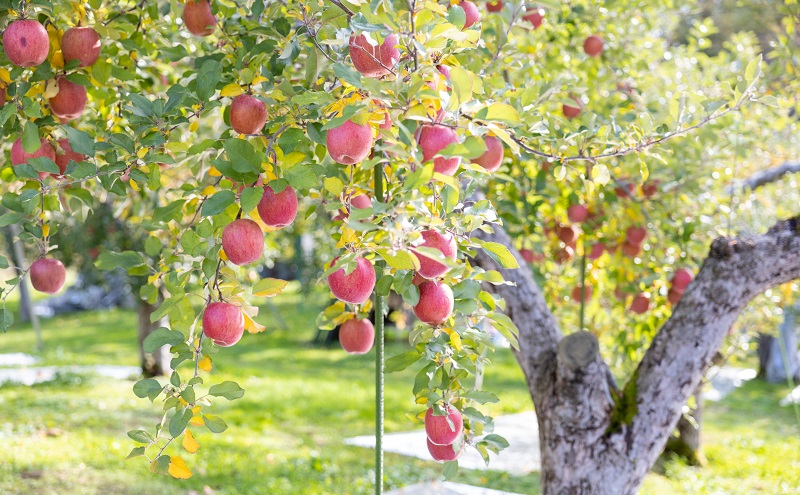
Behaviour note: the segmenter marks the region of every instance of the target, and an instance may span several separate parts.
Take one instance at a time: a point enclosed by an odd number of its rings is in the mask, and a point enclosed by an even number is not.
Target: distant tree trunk
[[[676,432],[669,438],[664,452],[675,454],[685,459],[688,464],[695,466],[704,464],[704,459],[701,449],[701,439],[703,408],[703,399],[702,392],[699,387],[694,396],[694,407],[687,406],[685,411],[681,415],[676,426]]]
[[[143,342],[148,335],[160,327],[164,325],[165,321],[161,320],[151,323],[150,319],[151,315],[158,307],[141,300],[138,305],[138,345],[141,367],[143,375],[147,377],[161,376],[165,376],[171,373],[169,346],[163,346],[155,352],[151,354],[145,353],[143,349]]]
[[[799,310],[796,304],[794,308],[788,307],[784,308],[784,320],[779,329],[778,337],[766,334],[760,334],[758,342],[759,366],[759,376],[771,383],[785,383],[789,377],[795,380],[800,379],[800,356],[798,356],[798,338],[796,324],[796,314]]]

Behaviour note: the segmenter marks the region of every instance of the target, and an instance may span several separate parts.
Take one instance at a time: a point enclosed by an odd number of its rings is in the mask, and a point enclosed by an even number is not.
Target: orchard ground
[[[229,430],[219,436],[194,427],[202,455],[181,454],[193,463],[194,477],[185,481],[152,475],[145,463],[123,460],[133,445],[124,432],[139,427],[152,427],[157,420],[157,408],[131,394],[132,382],[63,374],[56,381],[31,387],[10,385],[0,386],[0,494],[202,494],[207,486],[215,494],[371,494],[373,451],[344,445],[344,438],[372,433],[374,419],[373,354],[351,357],[336,347],[330,350],[309,345],[316,331],[313,319],[327,300],[323,293],[305,299],[295,292],[273,300],[289,328],[280,329],[266,306],[258,320],[267,326],[266,334],[245,335],[240,343],[215,355],[211,382],[235,379],[247,390],[243,398],[233,403],[217,402],[214,409],[229,423]],[[790,494],[800,486],[800,435],[792,409],[776,406],[789,387],[752,380],[719,403],[708,403],[705,419],[705,452],[708,462],[705,468],[689,468],[674,458],[658,464],[659,474],[649,474],[641,494],[706,494]],[[46,346],[41,365],[138,364],[135,337],[136,316],[133,312],[111,311],[61,316],[41,322]],[[496,365],[488,368],[485,385],[500,396],[501,402],[486,409],[495,415],[531,410],[532,406],[521,373],[509,350],[501,350],[492,358]],[[410,388],[415,369],[387,376],[386,417],[388,433],[423,427],[406,416],[408,410],[423,411],[422,405],[415,408]],[[387,453],[387,486],[392,488],[440,477],[440,465]],[[462,470],[456,482],[528,494],[539,493],[538,475],[515,477],[503,473]],[[30,325],[17,324],[4,336],[3,351],[34,353],[35,341]],[[386,353],[389,357],[403,350],[402,343],[390,343]]]

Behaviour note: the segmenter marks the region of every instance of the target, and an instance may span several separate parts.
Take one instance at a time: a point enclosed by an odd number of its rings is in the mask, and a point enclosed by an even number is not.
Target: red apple
[[[519,251],[521,256],[526,263],[530,264],[534,263],[535,257],[535,253],[531,250],[527,248],[524,248]]]
[[[560,264],[569,261],[573,258],[574,254],[574,249],[569,246],[564,246],[566,247],[556,249],[554,252],[554,257],[557,263]]]
[[[480,12],[475,4],[468,0],[464,0],[459,3],[460,7],[465,11],[466,21],[463,29],[466,29],[479,22],[480,22]]]
[[[601,257],[606,247],[601,243],[597,243],[592,246],[591,251],[587,254],[587,258],[592,261],[597,259]]]
[[[356,263],[356,268],[348,275],[342,267],[328,276],[328,282],[331,290],[336,298],[347,303],[358,304],[364,303],[371,296],[376,280],[376,276],[375,271],[371,263],[367,260],[363,258],[357,258]]]
[[[349,51],[354,67],[363,75],[367,77],[376,78],[382,77],[391,73],[393,68],[400,58],[400,51],[396,46],[398,42],[396,34],[391,34],[386,37],[381,45],[377,45],[376,40],[368,39],[364,34],[360,34],[349,39]]]
[[[576,302],[581,302],[582,296],[582,286],[577,286],[573,288],[571,295],[572,299]],[[583,301],[588,302],[591,298],[593,294],[593,287],[587,284],[583,293]]]
[[[679,304],[678,303],[682,297],[683,293],[678,291],[677,291],[673,288],[668,291],[668,301],[673,305]]]
[[[31,67],[41,65],[47,58],[50,47],[50,43],[48,33],[42,24],[35,20],[28,19],[14,21],[10,23],[3,34],[3,47],[9,60],[16,65],[24,67]]]
[[[241,309],[235,305],[223,302],[212,302],[205,308],[202,319],[203,334],[210,339],[217,345],[221,347],[229,347],[237,343],[242,337],[244,330],[244,318]]]
[[[272,227],[281,228],[285,227],[291,224],[296,217],[298,206],[298,200],[296,192],[292,187],[287,185],[281,192],[277,193],[269,186],[264,186],[264,193],[257,207],[258,214],[264,223]]]
[[[577,228],[572,225],[561,225],[556,228],[557,235],[561,241],[568,245],[572,244],[576,239],[578,235]]]
[[[582,102],[575,98],[571,98],[577,103],[575,105],[567,104],[562,104],[562,112],[565,117],[569,119],[573,119],[577,117],[581,114],[582,110]]]
[[[208,36],[214,33],[216,24],[216,19],[212,12],[210,3],[206,0],[186,0],[182,16],[183,21],[190,33],[197,36]]]
[[[615,193],[618,198],[626,198],[633,197],[636,187],[635,183],[627,182],[623,182],[615,188]]]
[[[585,39],[583,46],[584,52],[588,55],[592,57],[596,57],[600,55],[603,50],[604,43],[602,38],[596,34],[590,36]]]
[[[373,146],[373,131],[369,124],[359,125],[349,120],[339,126],[328,130],[326,138],[326,143],[328,151],[332,159],[338,163],[348,165],[356,164],[368,157]]]
[[[371,208],[373,207],[371,198],[365,194],[360,194],[350,198],[349,203],[351,208],[362,209]],[[336,212],[333,217],[333,221],[339,221],[347,219],[349,217],[349,213],[347,209],[343,208]]]
[[[542,13],[541,9],[535,9],[532,11],[526,12],[526,15],[522,18],[532,24],[534,29],[538,29],[542,24],[544,17],[543,13]]]
[[[647,236],[647,230],[643,227],[632,226],[628,228],[626,232],[626,242],[633,244],[642,244]]]
[[[647,198],[651,198],[656,195],[659,189],[660,182],[657,178],[653,180],[648,182],[641,185],[641,190],[643,195]]]
[[[629,309],[633,312],[638,314],[642,314],[648,311],[650,304],[650,295],[646,293],[639,293],[634,297],[632,301]]]
[[[463,429],[463,419],[459,410],[447,403],[444,407],[445,415],[438,416],[434,414],[434,410],[431,406],[425,414],[425,429],[428,440],[435,445],[450,445],[454,443],[462,433]]]
[[[454,300],[452,291],[450,287],[442,283],[433,281],[427,281],[418,286],[420,294],[419,301],[413,308],[414,313],[419,320],[430,325],[438,325],[447,320],[453,311],[454,305]]]
[[[577,204],[579,205],[571,205],[568,209],[568,218],[571,222],[576,223],[584,222],[587,218],[589,213],[588,208],[584,205]]]
[[[461,161],[461,157],[445,158],[441,156],[434,158],[437,154],[451,144],[459,141],[458,136],[454,129],[441,125],[426,125],[422,126],[418,138],[418,142],[423,154],[422,162],[427,162],[433,159],[434,163],[434,171],[446,175],[454,175],[459,166]]]
[[[499,1],[491,1],[487,2],[486,7],[487,11],[490,12],[499,12],[502,10],[503,6],[503,1],[501,0],[497,0]]]
[[[43,157],[49,158],[55,162],[56,157],[54,148],[52,146],[45,138],[41,138],[40,143],[40,147],[32,153],[25,153],[20,137],[13,144],[11,150],[11,159],[14,166],[26,163],[31,159]],[[39,178],[43,179],[49,175],[47,172],[39,172]]]
[[[484,139],[487,150],[479,157],[471,161],[481,166],[489,172],[494,172],[500,168],[504,157],[504,147],[502,142],[497,136],[486,136]]]
[[[638,256],[642,252],[642,248],[641,244],[636,244],[625,241],[621,247],[623,255],[627,256],[632,258]]]
[[[264,248],[264,235],[258,224],[252,220],[242,218],[233,221],[226,226],[222,235],[222,246],[229,260],[236,265],[245,265],[253,262],[257,260],[262,256]]]
[[[64,284],[66,276],[66,270],[61,261],[50,258],[39,258],[30,265],[29,272],[30,282],[35,290],[49,294],[54,294],[61,290]]]
[[[622,287],[618,286],[615,289],[614,294],[617,299],[624,302],[627,297],[627,293]]]
[[[61,47],[65,63],[75,60],[79,60],[79,67],[88,67],[93,65],[97,60],[100,54],[101,48],[100,36],[95,29],[87,26],[78,26],[67,30],[62,36]]]
[[[446,233],[442,234],[434,230],[426,230],[421,232],[423,240],[419,247],[431,248],[439,250],[445,257],[455,261],[457,254],[457,244],[454,236],[450,233]],[[433,279],[444,275],[450,268],[446,265],[415,251],[415,254],[419,260],[420,266],[418,273],[423,277],[429,279]]]
[[[86,88],[78,84],[73,83],[64,77],[60,77],[57,82],[58,86],[58,93],[53,97],[49,99],[51,112],[63,122],[67,122],[79,118],[84,111],[87,104],[87,92]]]
[[[86,160],[88,156],[72,151],[68,138],[62,138],[57,141],[59,148],[64,152],[60,153],[56,150],[55,155],[55,163],[57,164],[62,175],[64,174],[68,165],[70,160],[71,160],[77,163]]]
[[[364,354],[370,351],[373,345],[375,334],[372,322],[368,319],[359,319],[353,318],[341,325],[339,332],[339,340],[342,347],[345,351],[351,354]]]
[[[692,281],[694,277],[693,273],[689,269],[682,268],[675,271],[673,278],[671,279],[672,289],[679,293],[683,293],[687,287]]]
[[[258,134],[262,131],[267,119],[267,107],[265,102],[252,95],[246,94],[242,94],[235,97],[231,103],[230,112],[230,120],[231,126],[236,133],[249,135],[254,134]]]
[[[465,444],[463,442],[460,451],[456,452],[454,449],[454,444],[442,445],[435,445],[430,439],[426,439],[427,447],[429,452],[434,460],[438,462],[443,462],[452,461],[458,459],[463,452]]]

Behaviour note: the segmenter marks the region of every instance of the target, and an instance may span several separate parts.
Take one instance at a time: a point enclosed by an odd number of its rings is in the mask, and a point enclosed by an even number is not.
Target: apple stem
[[[383,481],[384,459],[382,442],[384,431],[384,319],[383,315],[384,309],[384,297],[375,292],[374,296],[375,316],[375,321],[376,377],[376,412],[375,435],[376,439],[375,454],[375,495],[383,495]],[[383,165],[379,164],[374,167],[374,188],[375,198],[380,202],[385,202],[383,187]],[[380,260],[375,263],[380,274],[383,268],[383,264]]]

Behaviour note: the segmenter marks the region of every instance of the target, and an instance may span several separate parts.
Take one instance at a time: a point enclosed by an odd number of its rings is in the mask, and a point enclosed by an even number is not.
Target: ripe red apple
[[[79,60],[79,67],[88,67],[93,65],[97,60],[100,54],[101,48],[100,37],[96,30],[91,27],[85,26],[78,26],[67,30],[62,36],[61,47],[65,63],[75,60]]]
[[[682,293],[692,281],[694,277],[693,273],[689,269],[682,268],[675,271],[673,278],[671,280],[672,288],[678,292]]]
[[[57,141],[58,145],[63,152],[63,153],[56,152],[54,161],[57,164],[62,175],[64,174],[70,160],[76,162],[80,162],[86,160],[88,156],[72,151],[68,138],[62,138]]]
[[[582,286],[577,286],[573,288],[571,295],[572,299],[576,302],[581,302],[582,296],[581,298]],[[591,298],[593,294],[593,287],[590,285],[586,285],[583,295],[583,301],[588,302]]]
[[[438,250],[447,258],[455,261],[457,253],[457,244],[454,236],[450,233],[446,233],[442,234],[434,230],[426,230],[421,232],[424,241],[419,247],[433,248]],[[420,266],[418,272],[423,278],[432,279],[442,276],[449,270],[448,266],[420,253],[415,251],[415,254],[419,260]]]
[[[655,179],[641,185],[641,190],[643,195],[647,198],[651,198],[655,196],[659,189],[660,181],[661,180]]]
[[[523,19],[528,21],[533,25],[533,29],[538,29],[542,24],[544,17],[543,13],[542,13],[541,9],[536,9],[527,12]]]
[[[668,301],[673,305],[679,304],[678,303],[682,297],[683,293],[675,290],[674,288],[673,288],[668,291]]]
[[[427,447],[430,454],[435,461],[442,462],[452,461],[458,459],[463,452],[465,443],[462,443],[461,451],[457,452],[454,449],[454,444],[444,445],[437,445],[430,441],[430,439],[426,439]]]
[[[499,12],[502,10],[503,6],[503,1],[501,0],[496,0],[498,1],[493,1],[487,2],[486,7],[487,11],[490,12]]]
[[[559,264],[569,261],[573,258],[574,254],[574,249],[569,246],[564,246],[566,247],[556,249],[553,254],[556,261]]]
[[[373,345],[375,334],[372,322],[368,319],[359,319],[353,318],[341,325],[339,332],[339,340],[343,349],[350,354],[364,354],[370,351]]]
[[[617,286],[615,289],[614,294],[617,299],[624,302],[627,297],[627,293],[621,286]]]
[[[79,118],[84,111],[87,104],[87,92],[86,88],[78,84],[73,83],[64,77],[60,77],[57,82],[58,86],[58,93],[53,97],[49,99],[50,108],[53,114],[59,118],[62,122],[67,122]]]
[[[596,57],[600,55],[603,50],[604,43],[602,38],[595,34],[586,38],[583,45],[584,52],[588,55],[592,57]]]
[[[183,21],[190,33],[197,36],[208,36],[214,33],[216,24],[216,19],[212,12],[210,3],[206,0],[186,0],[182,16]]]
[[[221,347],[229,347],[237,343],[242,337],[244,330],[244,318],[241,309],[235,305],[223,302],[212,302],[205,308],[202,319],[202,324],[204,335],[213,340],[215,344]]]
[[[643,227],[634,226],[628,228],[626,232],[626,242],[633,244],[642,244],[647,236],[647,230]]]
[[[392,33],[385,38],[382,44],[378,45],[375,40],[369,39],[363,34],[351,37],[349,41],[349,51],[354,67],[363,75],[367,77],[376,78],[382,77],[391,73],[393,68],[400,58],[400,51],[396,46],[398,42],[397,36]]]
[[[264,186],[264,193],[257,207],[258,214],[264,223],[272,227],[281,228],[288,226],[293,222],[296,216],[298,208],[298,200],[296,192],[292,187],[287,185],[281,192],[277,193],[269,186]]]
[[[369,124],[359,125],[349,120],[335,128],[329,129],[326,138],[326,143],[328,151],[332,159],[338,163],[348,165],[356,164],[368,157],[373,146],[373,131]]]
[[[527,248],[524,248],[519,251],[521,256],[526,263],[530,264],[534,263],[535,257],[535,253],[531,250]]]
[[[21,138],[18,138],[13,144],[11,150],[11,155],[12,165],[16,166],[28,162],[28,160],[35,158],[45,157],[49,158],[55,162],[56,157],[54,148],[52,146],[45,138],[41,138],[39,149],[31,153],[25,153],[22,143]],[[39,178],[43,179],[50,174],[46,172],[39,172]]]
[[[30,282],[35,290],[49,294],[54,294],[61,290],[64,284],[66,276],[66,270],[61,261],[50,258],[40,258],[33,262],[29,269]]]
[[[364,303],[371,296],[376,280],[376,276],[375,271],[371,263],[367,260],[363,258],[357,258],[356,263],[356,268],[348,275],[342,267],[328,276],[328,282],[331,290],[336,298],[347,303],[358,304]]]
[[[425,429],[428,440],[435,445],[450,445],[454,443],[462,433],[463,429],[463,419],[460,411],[450,404],[446,404],[444,408],[446,415],[436,416],[432,407],[427,410],[425,417]]]
[[[629,309],[633,312],[638,314],[642,314],[648,311],[650,304],[650,295],[646,293],[639,293],[634,297],[632,301]]]
[[[475,4],[468,0],[464,0],[459,3],[459,6],[464,10],[466,17],[466,21],[463,29],[466,29],[479,22],[480,22],[480,12]]]
[[[556,228],[557,235],[561,241],[568,245],[572,244],[576,239],[578,235],[577,228],[572,225],[561,225]]]
[[[575,98],[571,98],[577,103],[575,105],[567,104],[562,104],[562,112],[565,117],[569,119],[573,119],[577,117],[581,114],[583,105],[582,105],[581,101]]]
[[[497,136],[486,136],[484,139],[487,150],[479,157],[471,161],[481,166],[489,172],[494,172],[500,168],[504,157],[504,147],[502,142]]]
[[[31,67],[40,65],[46,60],[50,47],[49,37],[46,30],[42,24],[35,20],[29,19],[24,19],[11,22],[3,34],[3,47],[9,60],[16,65],[24,67]]]
[[[597,259],[601,257],[606,247],[601,243],[597,243],[592,246],[591,251],[587,254],[587,258],[592,261]]]
[[[450,287],[442,283],[434,281],[427,281],[418,286],[420,294],[419,301],[413,308],[414,313],[419,320],[430,325],[438,325],[446,321],[453,311],[454,305],[454,300],[453,293]]]
[[[636,244],[625,241],[622,245],[621,249],[623,254],[628,257],[636,257],[642,252],[642,248],[641,244]]]
[[[262,131],[267,119],[267,107],[265,102],[252,95],[246,94],[242,94],[235,97],[231,103],[230,112],[230,121],[232,129],[239,134],[258,134]]]
[[[587,218],[589,213],[588,207],[584,205],[579,204],[577,205],[571,205],[568,209],[568,218],[571,222],[576,223],[584,222]]]
[[[264,235],[261,229],[257,223],[250,219],[240,218],[228,224],[225,228],[222,235],[222,246],[229,260],[236,265],[245,265],[253,262],[257,260],[262,256],[264,248]]]
[[[451,144],[459,141],[458,136],[454,129],[441,125],[426,125],[422,126],[418,138],[418,142],[423,154],[423,163],[433,159],[434,163],[434,171],[442,174],[451,176],[454,175],[459,166],[461,161],[461,157],[445,158],[441,156],[434,158],[434,156]]]
[[[350,198],[349,203],[351,208],[362,209],[371,208],[373,207],[371,198],[365,194],[360,194]],[[340,221],[349,218],[349,213],[347,209],[343,208],[336,212],[333,217],[333,221]]]
[[[633,197],[636,187],[635,183],[629,182],[624,182],[619,186],[615,187],[615,193],[618,198],[626,198]]]

